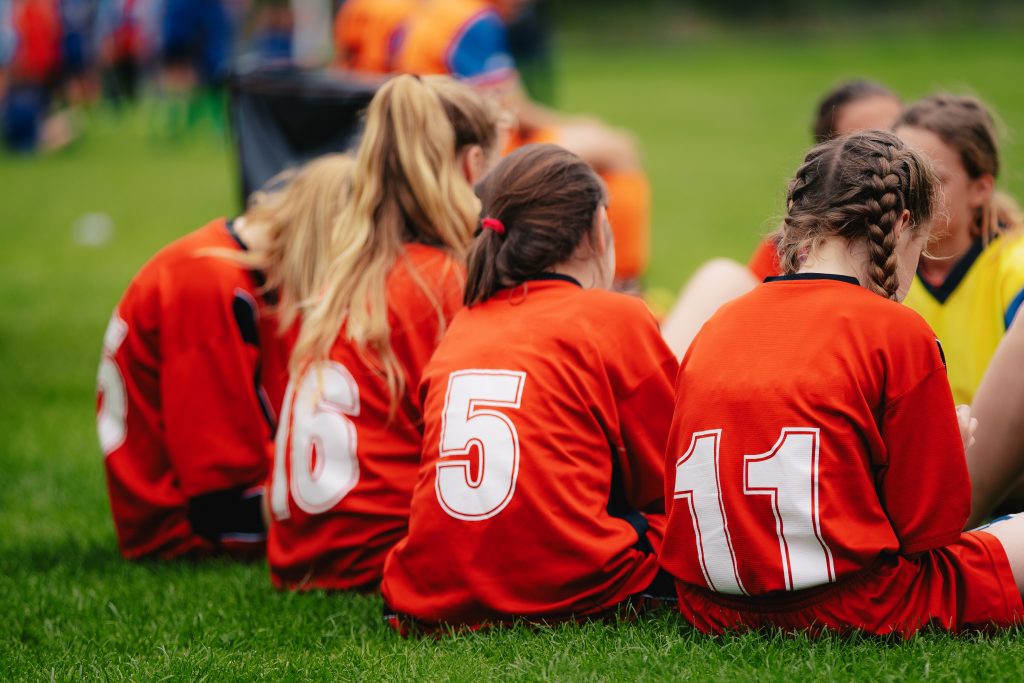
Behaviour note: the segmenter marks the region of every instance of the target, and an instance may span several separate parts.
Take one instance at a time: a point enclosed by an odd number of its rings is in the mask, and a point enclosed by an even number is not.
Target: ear
[[[968,186],[968,200],[970,208],[976,208],[981,206],[988,202],[994,192],[995,186],[995,180],[993,175],[987,173],[969,181]]]
[[[464,146],[458,153],[457,158],[460,168],[465,178],[470,185],[474,185],[480,180],[484,173],[486,161],[485,155],[481,146],[473,144]]]
[[[904,209],[898,218],[893,228],[893,232],[897,240],[899,240],[905,231],[911,224],[911,216],[908,209]]]
[[[603,256],[611,246],[610,241],[610,228],[606,228],[608,221],[607,210],[604,205],[599,205],[598,209],[595,211],[591,228],[593,234],[596,238],[593,243],[599,255]]]

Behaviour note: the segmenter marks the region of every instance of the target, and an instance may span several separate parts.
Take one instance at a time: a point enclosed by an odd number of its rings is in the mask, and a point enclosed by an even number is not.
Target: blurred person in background
[[[598,171],[610,191],[609,213],[617,251],[616,287],[637,292],[648,261],[650,220],[650,188],[633,135],[591,118],[567,116],[536,103],[525,91],[511,50],[507,25],[520,20],[532,5],[526,0],[346,0],[340,7],[335,26],[337,65],[354,72],[377,75],[393,72],[452,75],[497,98],[520,122],[510,149],[534,142],[553,142],[574,151]],[[542,63],[547,53],[538,24],[522,29],[519,47]]]
[[[249,5],[242,34],[242,43],[240,48],[245,60],[260,64],[279,64],[291,62],[293,53],[293,34],[295,26],[295,20],[290,0],[253,0]]]
[[[163,0],[160,29],[160,67],[158,83],[161,96],[161,119],[158,123],[159,132],[173,135],[190,128],[201,118],[208,117],[217,127],[223,124],[223,104],[221,92],[230,69],[236,31],[224,0]]]
[[[116,105],[136,99],[139,84],[148,55],[152,54],[156,46],[156,37],[153,30],[147,32],[144,20],[148,8],[150,16],[155,14],[155,2],[150,0],[100,0],[95,29],[102,87],[105,98]]]
[[[728,258],[713,259],[700,266],[684,286],[675,304],[662,321],[662,329],[666,342],[681,359],[699,329],[721,305],[749,291],[766,278],[781,273],[776,236],[772,234],[763,239],[746,265]],[[857,79],[842,83],[825,95],[818,105],[812,127],[815,142],[823,142],[839,136],[870,129],[890,130],[904,109],[900,97],[883,85],[867,80]]]
[[[616,243],[616,289],[637,292],[649,258],[650,186],[642,165],[637,144],[631,133],[610,127],[596,119],[564,115],[532,101],[525,91],[509,47],[507,24],[519,17],[529,4],[528,0],[425,0],[418,4],[406,21],[394,63],[397,71],[420,74],[451,74],[500,99],[504,106],[518,118],[519,126],[513,146],[542,142],[558,144],[577,154],[598,171],[609,190],[609,217]]]
[[[8,58],[1,117],[4,141],[10,149],[20,152],[30,152],[37,149],[52,150],[66,145],[74,137],[71,122],[65,113],[54,110],[54,94],[60,78],[61,56],[61,23],[57,0],[13,0],[0,14],[0,19],[10,24],[3,32],[9,45],[3,49]]]
[[[61,44],[61,69],[62,93],[70,105],[86,104],[94,102],[99,95],[99,86],[96,67],[96,55],[95,26],[98,0],[60,0],[59,6],[62,31]]]
[[[395,71],[394,60],[401,38],[401,34],[405,21],[418,4],[418,0],[344,0],[338,9],[334,24],[335,66],[351,73],[372,76],[382,76]]]

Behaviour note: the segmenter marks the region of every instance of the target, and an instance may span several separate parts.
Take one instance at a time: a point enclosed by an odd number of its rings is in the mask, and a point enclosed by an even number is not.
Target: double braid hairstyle
[[[593,224],[595,213],[607,200],[604,185],[590,166],[575,154],[553,144],[535,144],[525,146],[506,156],[478,186],[484,218],[499,221],[503,230],[482,229],[469,253],[464,303],[468,306],[485,301],[502,289],[518,285],[542,274],[573,256],[582,240],[594,238]]]
[[[929,164],[923,157],[907,147],[892,132],[868,131],[827,141],[812,148],[790,183],[787,194],[787,213],[779,233],[779,247],[783,271],[787,274],[797,273],[806,254],[816,249],[826,239],[837,236],[851,243],[862,241],[867,245],[870,261],[867,271],[870,282],[861,284],[880,295],[895,301],[898,287],[895,226],[904,209],[910,212],[910,229],[916,229],[930,221],[935,205],[937,182]]]

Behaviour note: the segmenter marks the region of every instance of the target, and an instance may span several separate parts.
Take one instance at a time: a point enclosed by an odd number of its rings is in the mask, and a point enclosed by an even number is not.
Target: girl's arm
[[[972,528],[982,522],[1024,474],[1024,324],[1018,316],[999,345],[977,391],[972,408],[973,415],[977,418],[979,427],[975,434],[976,443],[967,451],[967,462],[972,484],[972,506],[967,528]]]

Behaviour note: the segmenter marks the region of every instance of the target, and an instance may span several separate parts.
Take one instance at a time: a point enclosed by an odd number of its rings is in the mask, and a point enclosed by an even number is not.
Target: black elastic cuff
[[[265,535],[265,529],[262,511],[262,493],[245,494],[252,488],[243,486],[213,492],[190,498],[188,504],[188,519],[195,533],[215,543],[228,535]]]

